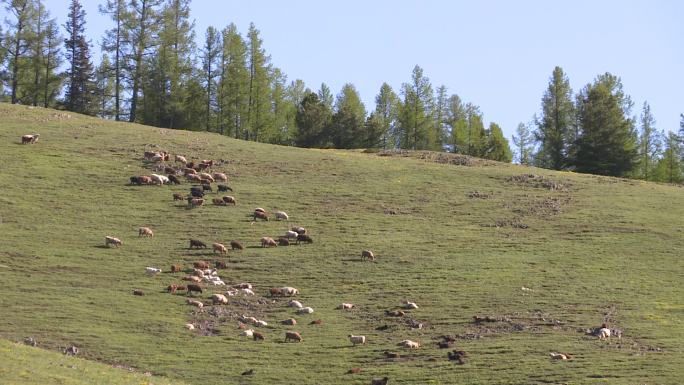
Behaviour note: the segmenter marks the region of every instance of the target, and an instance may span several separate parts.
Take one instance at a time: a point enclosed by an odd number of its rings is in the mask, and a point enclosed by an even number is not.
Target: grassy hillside
[[[390,376],[392,384],[561,384],[678,384],[684,376],[684,220],[684,189],[672,186],[449,158],[432,154],[389,156],[346,151],[299,149],[239,141],[213,134],[166,130],[99,120],[56,111],[0,104],[0,278],[0,338],[17,341],[31,335],[48,348],[76,344],[85,358],[128,367],[193,384],[368,384],[373,377]],[[189,186],[128,186],[129,176],[152,173],[142,160],[144,150],[162,149],[194,159],[213,159],[222,164],[213,169],[229,173],[237,207],[208,206],[192,209],[172,200],[172,192],[187,193]],[[221,275],[227,283],[251,282],[258,296],[231,298],[229,305],[195,309],[185,304],[185,295],[165,294],[162,289],[184,274],[145,275],[145,266],[159,267],[220,259],[229,263]],[[291,225],[305,225],[314,239],[314,244],[266,249],[259,248],[259,237],[282,235],[289,224],[274,221],[252,223],[250,213],[257,206],[288,211]],[[189,237],[211,243],[241,240],[248,248],[219,259],[207,251],[188,250]],[[297,317],[284,299],[266,297],[269,287],[294,286],[301,290],[300,300],[316,313]],[[267,320],[266,341],[256,342],[240,337],[236,319],[240,313]],[[437,345],[440,335],[456,335],[456,347],[470,355],[464,365],[453,363]],[[606,321],[625,332],[622,339],[604,342],[583,332]],[[421,306],[401,318],[387,317],[384,311],[399,308],[405,298]],[[395,345],[404,338],[422,342],[422,348],[408,352]],[[303,343],[282,343],[286,329],[301,331]],[[42,134],[37,145],[20,145],[20,135],[33,132]],[[103,248],[104,235],[118,236],[125,244],[120,248]],[[153,239],[138,239],[137,227],[147,225],[157,232]],[[352,347],[347,334],[366,334],[368,345]],[[375,263],[360,261],[360,251],[371,248],[378,257]],[[551,361],[549,352],[571,352],[572,361]],[[358,308],[348,312],[336,309],[341,302],[353,302]],[[474,315],[491,317],[500,321],[474,324]],[[281,326],[278,321],[295,316],[298,326]],[[385,350],[403,353],[400,359],[385,358]],[[345,374],[350,367],[362,367],[361,374]],[[199,328],[190,332],[182,326],[193,321]],[[409,327],[411,321],[425,323],[423,330]],[[145,297],[132,296],[132,289],[144,289]],[[211,287],[200,299],[223,290]],[[323,319],[323,325],[308,325],[313,319]],[[254,376],[240,375],[253,368]]]

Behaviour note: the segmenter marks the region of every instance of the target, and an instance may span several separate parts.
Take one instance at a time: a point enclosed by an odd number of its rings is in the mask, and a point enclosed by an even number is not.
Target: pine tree
[[[573,164],[579,172],[616,176],[624,176],[631,172],[635,164],[637,156],[636,137],[633,126],[634,121],[627,116],[631,106],[631,99],[624,94],[620,79],[610,74],[605,74],[598,77],[593,84],[587,85],[578,96],[578,121],[580,128],[580,133],[576,143],[576,154]]]
[[[130,0],[129,7],[125,21],[125,28],[128,34],[129,38],[127,42],[126,75],[130,82],[131,94],[129,116],[129,122],[135,122],[137,119],[137,113],[139,106],[140,91],[142,86],[143,76],[150,71],[145,68],[144,58],[150,53],[149,51],[154,47],[156,42],[153,38],[159,20],[158,9],[163,0]]]
[[[446,86],[442,85],[437,88],[434,109],[434,132],[435,142],[432,149],[438,151],[442,151],[447,138],[449,135],[447,121],[447,115],[449,99]]]
[[[542,114],[536,123],[538,127],[535,133],[536,140],[539,144],[539,151],[536,155],[536,162],[539,167],[561,170],[567,166],[570,141],[575,115],[572,99],[572,91],[567,77],[561,67],[555,67],[547,89],[542,99]]]
[[[303,80],[299,79],[290,82],[287,88],[286,93],[289,100],[298,108],[301,104],[304,98],[310,91],[306,86]],[[329,108],[330,111],[333,108]]]
[[[415,66],[413,70],[412,79],[412,83],[403,83],[402,88],[403,102],[400,104],[398,121],[401,132],[401,140],[400,144],[401,148],[410,149],[429,149],[434,147],[434,136],[432,112],[433,94],[432,88],[428,78],[424,76],[422,68]]]
[[[514,145],[516,146],[517,154],[516,158],[519,163],[525,165],[530,165],[531,163],[532,146],[533,142],[533,137],[528,126],[523,123],[519,123],[519,124],[516,130],[517,137],[515,134],[512,138]]]
[[[325,139],[325,134],[330,124],[331,118],[331,112],[324,103],[319,100],[317,93],[310,92],[306,94],[298,108],[296,116],[297,133],[295,137],[295,144],[300,147],[328,147],[330,143]]]
[[[656,167],[657,161],[662,151],[662,143],[661,135],[655,127],[656,122],[651,112],[650,107],[647,102],[644,102],[642,113],[640,120],[641,124],[641,130],[638,145],[638,154],[639,162],[637,176],[646,180],[654,180],[653,169]]]
[[[665,148],[661,158],[659,159],[654,171],[653,180],[671,183],[681,183],[684,179],[683,171],[684,163],[682,160],[681,154],[684,150],[684,146],[681,137],[673,132],[669,132],[665,141]]]
[[[215,120],[213,115],[218,102],[216,96],[218,85],[216,79],[219,75],[220,64],[219,64],[222,45],[221,40],[221,36],[216,28],[209,26],[205,34],[205,43],[201,53],[202,71],[202,76],[205,84],[206,104],[206,114],[205,130],[212,131],[211,126]]]
[[[66,88],[64,104],[66,109],[72,111],[85,114],[93,114],[96,108],[94,101],[94,71],[90,56],[89,45],[85,37],[85,13],[79,0],[72,0],[69,7],[69,12],[65,28],[67,33],[67,37],[64,41],[66,52],[66,57],[69,64],[66,75]]]
[[[385,149],[390,148],[395,148],[400,142],[400,138],[396,131],[398,97],[392,89],[387,83],[383,83],[378,94],[375,99],[376,106],[373,118],[369,118],[369,123],[372,124],[373,132],[377,128],[380,132],[380,147]]]
[[[495,123],[490,123],[489,129],[485,133],[486,142],[481,154],[483,158],[509,163],[512,161],[512,153],[508,141],[504,136],[502,131],[499,125]]]
[[[296,105],[288,98],[286,82],[287,78],[280,69],[275,68],[272,75],[273,81],[273,87],[271,100],[274,130],[273,136],[269,142],[284,145],[292,145],[296,129],[295,124]]]
[[[126,5],[126,0],[106,0],[105,4],[99,6],[99,13],[110,15],[115,25],[112,29],[107,30],[103,39],[102,50],[111,56],[109,60],[113,79],[114,99],[113,115],[116,121],[121,120],[123,107],[123,85],[126,62],[126,53],[124,50],[129,40],[129,35],[125,24],[127,19],[131,18]]]
[[[30,0],[3,0],[7,14],[13,18],[6,18],[5,22],[8,27],[3,40],[4,53],[8,56],[7,71],[9,79],[11,98],[11,103],[15,104],[20,102],[20,84],[21,70],[26,70],[28,61],[25,56],[29,52],[32,32],[30,28],[30,24],[33,12],[33,8]]]
[[[366,115],[366,110],[355,87],[352,84],[348,83],[343,86],[337,97],[335,108],[335,112],[332,118],[331,130],[330,135],[332,144],[336,148],[358,148],[363,147],[366,143],[367,136],[365,131]],[[326,102],[320,101],[324,104]]]
[[[465,153],[464,145],[466,142],[465,136],[467,124],[466,121],[466,113],[465,108],[459,96],[454,94],[450,96],[447,103],[446,120],[446,125],[448,128],[448,142],[452,152],[457,153]]]
[[[266,55],[262,46],[263,42],[259,35],[259,30],[251,22],[248,33],[248,47],[249,73],[250,71],[249,83],[248,114],[247,129],[245,132],[245,139],[250,139],[256,141],[260,141],[260,137],[267,128],[268,130],[271,119],[269,98],[270,90],[270,81],[269,77],[270,67],[270,57]]]
[[[112,66],[106,53],[104,53],[100,62],[95,71],[95,104],[97,107],[96,115],[102,118],[109,118],[115,116],[114,95],[115,82],[113,76]]]
[[[324,83],[322,83],[320,88],[317,94],[318,96],[320,101],[325,104],[328,109],[333,110],[334,104],[335,101],[334,96],[330,88]]]
[[[235,25],[231,24],[222,31],[223,41],[221,57],[221,74],[219,80],[219,131],[238,138],[242,137],[247,128],[249,73],[246,66],[247,60],[247,46]]]
[[[472,156],[483,156],[483,150],[485,146],[486,134],[482,116],[479,107],[469,102],[464,106],[458,107],[456,100],[452,100],[450,109],[456,111],[450,112],[452,124],[452,138],[455,152]]]

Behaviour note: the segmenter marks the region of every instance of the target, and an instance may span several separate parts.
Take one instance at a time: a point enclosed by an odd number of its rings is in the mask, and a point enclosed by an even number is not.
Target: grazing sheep
[[[454,350],[447,353],[447,356],[450,361],[456,361],[461,365],[465,364],[465,358],[468,356],[466,352],[461,350],[461,351]]]
[[[195,283],[199,283],[203,280],[200,277],[196,276],[186,276],[182,278],[182,280],[187,281],[193,282]]]
[[[110,236],[106,236],[105,239],[105,246],[108,247],[111,245],[113,245],[118,248],[118,247],[122,245],[122,241],[119,239],[115,237]]]
[[[549,353],[552,359],[566,360],[570,360],[573,358],[572,355],[565,353],[560,353],[552,352],[550,353]]]
[[[402,356],[398,353],[394,352],[384,351],[384,355],[389,358],[399,358]]]
[[[149,185],[153,183],[152,178],[149,176],[144,175],[142,176],[137,176],[138,184],[143,185]]]
[[[244,248],[244,247],[240,242],[235,240],[231,240],[230,244],[232,250],[243,250]]]
[[[342,303],[339,307],[339,309],[346,310],[350,310],[354,308],[355,306],[354,304],[348,303]]]
[[[65,354],[68,355],[74,356],[78,354],[79,353],[79,349],[75,346],[70,346],[65,350]]]
[[[261,219],[265,221],[269,221],[269,218],[267,213],[260,211],[254,211],[253,216],[253,220],[256,221],[256,219]]]
[[[361,254],[361,255],[362,260],[369,259],[367,260],[374,261],[375,259],[375,257],[373,252],[369,250],[363,250]]]
[[[292,300],[288,302],[288,305],[289,307],[302,308],[303,306],[301,302],[296,300]]]
[[[284,220],[288,221],[289,219],[289,217],[287,213],[283,211],[276,211],[275,213],[274,211],[274,215],[277,221],[278,220]]]
[[[216,182],[213,176],[207,173],[202,172],[198,174],[201,179],[209,181],[212,183]]]
[[[175,176],[178,171],[174,168],[170,166],[164,166],[162,167],[167,176]]]
[[[245,329],[247,330],[243,330],[240,334],[241,336],[252,337],[253,337],[254,330],[252,329]]]
[[[162,271],[161,269],[153,267],[146,267],[146,273],[151,276],[154,275],[161,273]]]
[[[279,246],[289,246],[290,244],[289,240],[287,238],[283,237],[279,237],[277,242]]]
[[[185,198],[182,194],[178,193],[174,193],[173,196],[173,200],[176,201],[181,201],[185,200]]]
[[[147,227],[140,227],[139,230],[139,237],[153,237],[154,235],[153,231],[149,228]]]
[[[204,304],[200,301],[192,299],[187,299],[187,304],[198,307],[199,308],[203,308]]]
[[[220,254],[226,254],[227,256],[228,251],[225,245],[224,245],[220,243],[213,243],[212,245],[213,251],[214,253],[218,252]]]
[[[187,177],[189,175],[193,175],[197,173],[195,169],[186,167],[183,170],[183,174]]]
[[[132,176],[128,179],[130,180],[130,185],[139,185],[141,184],[138,177],[136,176]]]
[[[301,243],[299,242],[304,242],[309,244],[313,243],[313,240],[309,235],[305,234],[298,234],[297,239],[297,244]]]
[[[188,284],[187,287],[187,293],[188,295],[192,293],[193,292],[197,292],[201,294],[203,293],[202,287],[196,284]]]
[[[410,349],[416,349],[420,347],[420,343],[414,341],[408,340],[403,340],[397,345]]]
[[[188,197],[188,205],[191,207],[196,207],[203,206],[204,202],[204,199],[198,198],[194,198]]]
[[[269,292],[272,297],[277,296],[281,296],[282,294],[282,292],[280,288],[270,288]]]
[[[248,288],[244,288],[239,290],[245,295],[255,296],[253,295],[255,295],[254,291]]]
[[[388,377],[384,377],[380,379],[372,379],[371,384],[372,385],[387,385],[389,380]]]
[[[176,185],[178,185],[182,184],[179,178],[172,174],[168,174],[168,178],[170,182]]]
[[[254,341],[263,340],[265,340],[265,336],[262,333],[254,331],[252,336]]]
[[[249,283],[244,282],[242,283],[241,283],[233,285],[233,288],[240,289],[251,289],[254,287]]]
[[[178,291],[183,291],[187,290],[187,287],[182,285],[172,284],[166,288],[166,291],[172,294],[174,294]]]
[[[611,331],[610,329],[606,327],[603,327],[598,330],[598,338],[601,340],[605,340],[610,339],[611,335]]]
[[[195,330],[195,326],[191,323],[187,323],[183,326],[187,329],[190,330]]]
[[[277,245],[276,241],[269,237],[262,237],[261,240],[261,244],[262,248],[265,247],[277,247]]]
[[[314,320],[309,323],[309,325],[321,325],[323,324],[323,320],[321,319],[316,319],[318,320]]]
[[[135,289],[134,291],[133,289],[133,295],[139,296],[143,296],[145,295],[144,291],[139,289]]]
[[[286,325],[293,326],[297,324],[297,321],[295,319],[291,318],[289,319],[287,319],[280,322],[281,324]]]
[[[226,182],[228,181],[228,177],[226,174],[222,173],[215,172],[212,176],[217,181],[222,181]]]
[[[199,248],[207,249],[207,245],[201,241],[192,239],[190,239],[190,249],[196,248],[200,249]]]
[[[258,207],[253,210],[256,212],[260,212],[267,213],[266,210],[260,207]]]
[[[287,331],[285,337],[285,342],[292,341],[297,342],[301,342],[302,340],[302,338],[299,332],[291,332]]]
[[[211,299],[214,304],[226,304],[229,302],[228,301],[227,297],[221,294],[213,294],[210,299]]]
[[[169,179],[167,176],[158,174],[151,174],[151,177],[154,183],[160,185],[168,184],[169,183]]]
[[[193,263],[193,267],[197,269],[201,269],[204,270],[209,268],[209,263],[205,261],[196,261],[194,262]]]
[[[299,290],[293,287],[281,287],[280,290],[281,294],[285,296],[294,296],[298,294],[299,294]]]
[[[314,309],[310,307],[304,307],[302,308],[297,310],[297,314],[312,314],[314,311]]]
[[[362,345],[366,343],[366,337],[362,335],[353,335],[349,334],[348,337],[350,341],[351,343],[352,341],[353,346],[356,346],[358,344],[362,344]]]
[[[416,303],[405,300],[404,302],[403,300],[404,308],[407,309],[418,309],[418,305]]]
[[[231,191],[232,193],[233,189],[232,188],[226,185],[220,184],[218,184],[217,189],[218,187],[218,192],[224,192]]]
[[[36,142],[37,140],[36,135],[39,135],[37,134],[26,134],[28,135],[23,135],[21,139],[22,139],[22,144],[32,144]]]
[[[204,197],[205,194],[201,188],[197,187],[191,187],[191,197],[200,198]]]
[[[184,165],[188,163],[187,159],[183,156],[179,155],[175,155],[174,160],[176,162],[178,162],[184,164]]]
[[[284,237],[290,239],[296,239],[299,234],[298,233],[294,231],[289,230],[285,233]]]
[[[213,189],[210,184],[204,183],[202,183],[201,188],[202,186],[202,191],[204,192],[208,191],[213,192]]]
[[[405,314],[405,312],[401,310],[393,310],[389,311],[385,311],[386,315],[393,317],[403,317]]]
[[[257,320],[254,324],[259,327],[264,327],[268,326],[268,323],[265,321],[261,320]]]
[[[236,199],[232,196],[225,196],[221,199],[227,204],[231,204],[235,206],[236,204]]]
[[[306,234],[307,232],[307,231],[304,227],[300,227],[301,226],[297,227],[292,227],[292,229],[290,229],[298,234]]]
[[[196,182],[200,182],[201,184],[202,179],[198,174],[194,174],[191,173],[187,174],[186,175],[186,179],[189,181]]]

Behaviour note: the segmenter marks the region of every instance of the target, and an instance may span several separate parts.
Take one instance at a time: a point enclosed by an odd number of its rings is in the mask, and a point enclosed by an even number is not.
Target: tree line
[[[542,98],[540,114],[533,117],[533,122],[529,124],[520,123],[513,138],[517,162],[555,170],[564,170],[673,183],[682,183],[684,174],[684,115],[681,115],[679,131],[658,129],[649,104],[645,101],[638,117],[631,112],[635,104],[625,92],[620,78],[609,73],[598,75],[592,83],[586,85],[575,95],[571,89],[568,78],[561,67],[556,67],[551,75],[548,86]]]
[[[514,154],[498,123],[485,124],[479,106],[465,101],[442,85],[435,87],[419,66],[415,66],[409,79],[397,91],[384,82],[375,98],[375,107],[367,111],[354,84],[346,83],[336,95],[325,83],[313,91],[300,79],[290,81],[265,51],[259,29],[252,23],[244,36],[232,23],[220,30],[210,25],[197,46],[194,21],[190,19],[190,0],[103,0],[98,11],[111,19],[111,26],[99,40],[102,54],[96,66],[90,52],[92,43],[85,38],[86,15],[79,0],[71,0],[65,25],[61,29],[41,0],[1,0],[7,13],[0,30],[0,99],[8,102],[64,109],[105,118],[169,128],[208,131],[246,140],[304,147],[411,149],[455,152],[510,163]],[[655,128],[655,121],[646,104],[639,123],[631,115],[632,104],[618,77],[604,73],[574,96],[562,68],[556,67],[543,97],[541,112],[530,124],[520,124],[513,139],[517,162],[548,168],[675,182],[682,181],[682,139],[684,131],[666,136]]]

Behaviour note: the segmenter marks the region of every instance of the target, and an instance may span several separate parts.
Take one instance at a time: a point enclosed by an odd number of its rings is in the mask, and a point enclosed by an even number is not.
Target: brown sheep
[[[216,172],[218,173],[213,173],[213,176],[216,181],[222,181],[227,182],[228,180],[228,178],[226,174]]]
[[[197,174],[197,171],[195,169],[187,167],[186,166],[183,170],[183,173],[185,176]]]
[[[195,261],[197,262],[193,262],[193,267],[197,269],[207,269],[209,268],[209,264],[205,261]]]
[[[374,253],[370,250],[363,250],[361,254],[361,259],[363,260],[367,259],[371,261],[374,261],[375,259]]]
[[[278,238],[278,242],[277,240],[279,246],[289,246],[290,244],[289,240],[287,238],[282,237]]]
[[[318,320],[314,320],[309,323],[311,325],[319,325],[323,324],[323,321],[320,319],[316,319]]]
[[[225,196],[221,199],[227,204],[231,204],[235,206],[236,204],[236,199],[232,196]]]
[[[182,278],[182,280],[189,281],[196,283],[200,283],[202,280],[200,277],[196,276],[186,276]]]
[[[313,240],[309,235],[305,234],[298,234],[297,239],[297,244],[300,244],[300,242],[305,242],[309,244],[313,243]]]
[[[149,176],[138,176],[138,183],[141,185],[149,185],[153,184],[153,181],[151,177]]]
[[[188,203],[190,207],[196,207],[203,206],[204,202],[204,199],[200,198],[194,198],[188,197]]]
[[[175,162],[179,162],[183,164],[187,164],[187,159],[183,156],[179,155],[175,155],[175,159],[174,160]]]
[[[197,292],[201,294],[203,293],[202,287],[200,285],[194,284],[188,284],[187,287],[187,293],[188,295],[192,293],[193,292]]]
[[[265,221],[269,221],[268,213],[267,215],[265,212],[259,211],[254,211],[253,215],[254,219],[252,220],[256,221],[256,219],[261,219]]]
[[[183,268],[181,265],[177,264],[173,264],[170,269],[171,273],[175,273],[180,272],[184,269]]]
[[[144,291],[139,289],[135,289],[134,291],[133,289],[133,295],[139,296],[143,296],[145,295]]]
[[[176,201],[181,201],[185,200],[185,198],[182,194],[178,193],[174,193],[173,196],[173,200]]]
[[[200,178],[204,180],[210,181],[211,183],[215,182],[215,180],[211,175],[207,173],[202,172],[200,173],[199,174]]]
[[[279,288],[271,288],[269,292],[272,297],[275,296],[279,296],[283,295],[282,290]]]
[[[233,240],[230,243],[232,251],[233,250],[243,250],[244,248],[244,247],[239,241]]]
[[[289,319],[287,319],[280,322],[282,323],[280,324],[287,325],[293,326],[297,324],[297,321],[295,319],[291,318]]]
[[[146,227],[140,227],[139,230],[139,237],[153,237],[154,235],[153,231],[150,228]]]
[[[190,249],[196,248],[200,249],[199,248],[207,249],[207,245],[201,241],[192,239],[190,239]]]
[[[347,373],[350,374],[357,374],[361,372],[363,370],[359,367],[353,367],[349,369]]]
[[[186,177],[187,180],[189,181],[200,182],[201,184],[202,179],[199,175],[195,174],[187,174]]]
[[[265,340],[265,336],[262,333],[254,331],[252,336],[254,341],[263,340]]]
[[[301,342],[302,340],[300,333],[296,332],[286,332],[285,338],[285,342],[292,341],[297,342]]]
[[[227,254],[228,250],[227,250],[226,246],[220,243],[213,243],[212,245],[214,254],[215,253],[217,252],[220,254]]]
[[[218,198],[214,198],[212,201],[214,205],[221,206],[227,206],[227,202],[226,202],[222,199]]]
[[[388,383],[389,378],[388,377],[384,377],[380,379],[372,379],[371,384],[372,385],[387,385]]]
[[[170,183],[172,183],[176,185],[178,185],[182,184],[179,178],[172,174],[168,174],[168,176]]]
[[[266,237],[262,237],[261,240],[261,244],[262,248],[265,247],[277,247],[278,245],[275,240],[272,239],[274,238]]]

